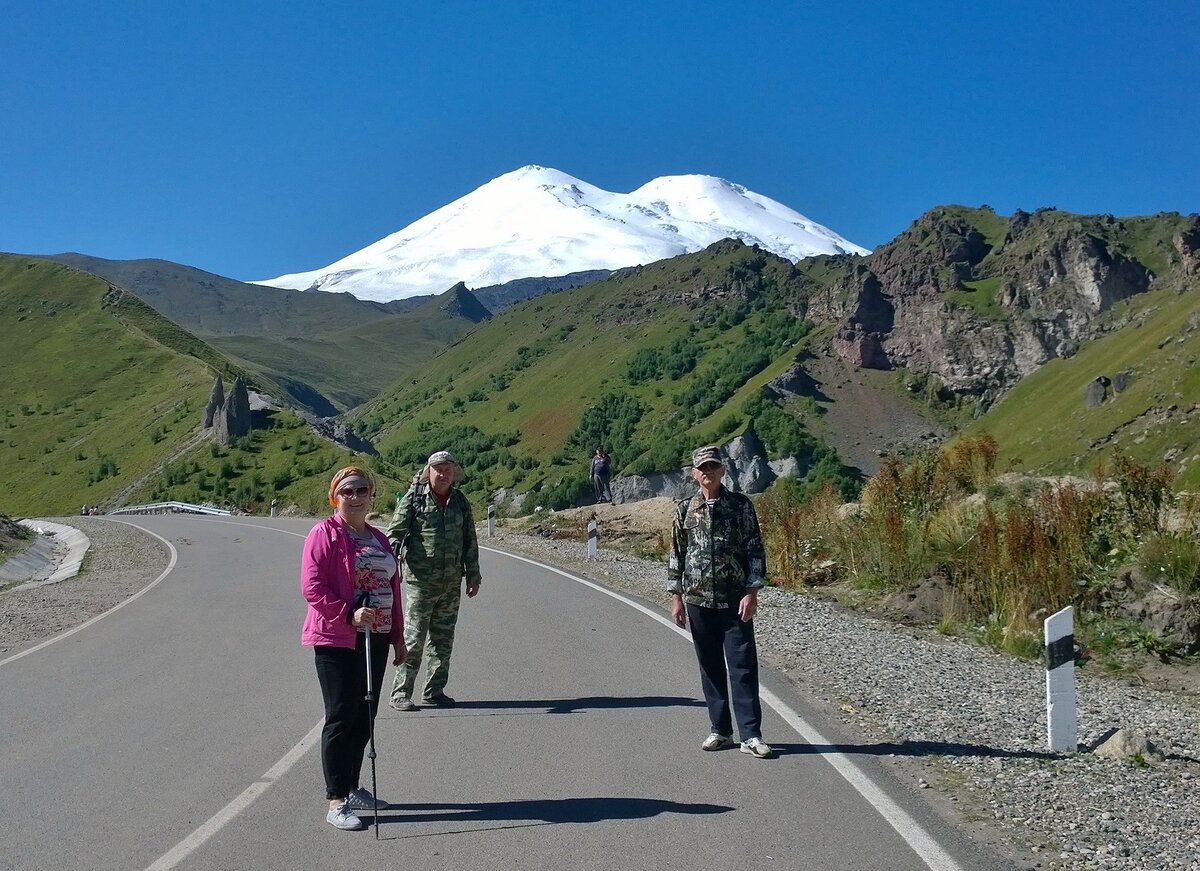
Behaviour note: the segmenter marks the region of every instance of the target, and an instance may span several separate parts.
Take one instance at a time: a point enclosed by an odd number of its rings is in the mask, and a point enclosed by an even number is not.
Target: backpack
[[[426,502],[429,485],[415,478],[410,488],[413,494],[409,504],[407,530],[405,538],[396,550],[396,555],[399,561],[403,562],[407,548],[407,542],[412,533],[414,522],[418,513],[423,512]],[[405,494],[398,491],[396,495],[398,504]]]

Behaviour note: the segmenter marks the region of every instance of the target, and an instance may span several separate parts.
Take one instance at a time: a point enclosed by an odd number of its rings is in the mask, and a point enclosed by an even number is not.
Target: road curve
[[[808,745],[795,730],[810,723],[827,732],[791,686],[769,675],[765,734],[781,755],[765,762],[734,751],[706,754],[698,749],[707,727],[690,642],[629,603],[528,561],[485,549],[481,595],[464,602],[449,691],[462,702],[455,710],[401,714],[384,707],[377,722],[379,794],[395,804],[381,815],[380,835],[338,832],[323,822],[324,799],[315,731],[323,714],[310,650],[298,645],[304,606],[297,583],[300,546],[311,520],[171,517],[138,518],[137,524],[171,542],[178,562],[153,590],[87,628],[0,668],[0,788],[11,801],[0,827],[0,869],[270,869],[391,867],[450,868],[695,868],[698,864],[743,869],[1003,869],[1012,867],[950,831],[867,759],[835,767],[835,747]],[[909,822],[898,829],[876,809],[882,800]],[[873,807],[846,778],[874,797]]]

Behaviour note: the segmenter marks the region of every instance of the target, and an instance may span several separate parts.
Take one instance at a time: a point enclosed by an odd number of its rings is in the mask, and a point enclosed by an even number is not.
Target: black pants
[[[686,609],[701,675],[701,680],[712,731],[729,737],[733,734],[730,706],[730,688],[741,741],[761,736],[761,704],[759,696],[758,661],[752,621],[744,624],[740,619],[736,607],[710,608],[687,604]]]
[[[365,634],[359,631],[355,649],[326,646],[315,646],[315,664],[325,706],[325,723],[322,733],[321,753],[327,799],[342,799],[358,787],[365,749],[369,739],[371,724],[378,710],[381,683],[388,660],[389,636],[382,633],[372,633],[373,703],[369,710],[366,700]]]

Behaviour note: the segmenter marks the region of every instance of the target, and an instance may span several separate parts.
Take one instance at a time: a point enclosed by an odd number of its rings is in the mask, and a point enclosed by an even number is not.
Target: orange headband
[[[336,492],[341,483],[350,477],[359,476],[366,480],[369,488],[369,495],[373,497],[375,490],[375,483],[370,473],[366,470],[359,467],[351,466],[339,470],[333,477],[329,486],[328,499],[330,505],[336,508]]]

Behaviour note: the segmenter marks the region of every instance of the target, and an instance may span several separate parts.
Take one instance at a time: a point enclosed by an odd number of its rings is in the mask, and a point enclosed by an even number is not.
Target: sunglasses
[[[700,466],[696,467],[702,471],[715,469],[722,468],[722,464],[718,462],[714,461],[703,462]]]
[[[337,495],[345,498],[360,497],[369,495],[370,491],[370,488],[366,486],[359,486],[361,487],[353,488],[349,487],[337,490]]]

